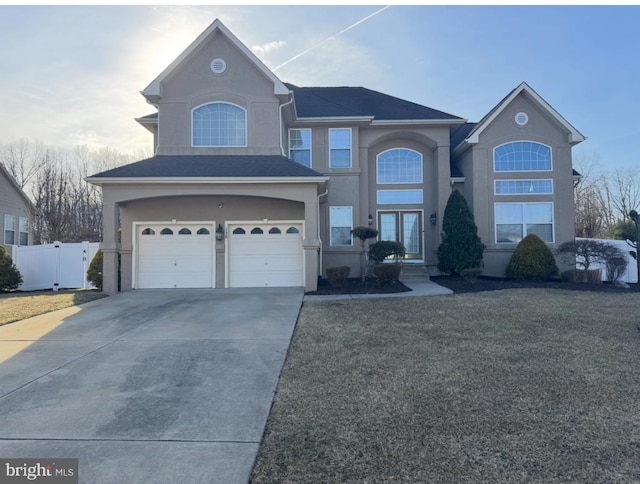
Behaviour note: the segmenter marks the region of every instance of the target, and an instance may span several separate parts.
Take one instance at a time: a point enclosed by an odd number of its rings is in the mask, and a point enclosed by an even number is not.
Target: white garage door
[[[229,270],[229,287],[261,287],[265,286],[276,287],[303,286],[303,269],[302,224],[270,223],[268,224],[254,224],[230,225],[228,229]]]
[[[181,223],[175,224],[150,224],[137,226],[137,288],[185,288],[214,287],[214,231],[213,224],[203,224]]]

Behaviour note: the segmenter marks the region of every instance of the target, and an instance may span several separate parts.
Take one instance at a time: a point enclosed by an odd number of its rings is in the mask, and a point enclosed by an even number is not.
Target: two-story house
[[[516,88],[478,123],[361,87],[300,87],[282,82],[217,19],[169,66],[141,92],[158,111],[137,120],[154,135],[154,157],[95,175],[87,180],[102,187],[104,198],[104,290],[116,292],[120,255],[122,288],[303,286],[312,291],[328,266],[349,265],[355,277],[360,271],[360,245],[350,234],[355,226],[373,226],[379,230],[379,238],[402,241],[407,250],[406,262],[435,267],[444,209],[452,189],[461,190],[471,206],[485,246],[484,274],[501,277],[515,245],[528,233],[536,233],[551,246],[574,238],[573,174],[570,148],[585,138],[524,82]],[[116,236],[121,226],[121,242]]]

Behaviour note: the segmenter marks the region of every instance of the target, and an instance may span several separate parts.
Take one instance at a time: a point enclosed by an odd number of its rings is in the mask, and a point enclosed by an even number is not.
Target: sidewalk
[[[399,279],[406,286],[413,290],[412,291],[395,293],[375,294],[355,294],[333,295],[305,295],[303,301],[307,302],[312,301],[343,300],[348,299],[362,299],[385,298],[412,297],[432,296],[441,295],[450,295],[454,292],[433,282],[426,278],[413,276]]]

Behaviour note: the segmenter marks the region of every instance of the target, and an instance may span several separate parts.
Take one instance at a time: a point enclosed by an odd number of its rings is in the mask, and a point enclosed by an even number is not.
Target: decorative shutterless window
[[[553,184],[551,179],[538,179],[534,180],[495,180],[495,195],[524,195],[547,194],[553,194]]]
[[[247,114],[245,109],[233,104],[221,102],[206,104],[194,109],[192,113],[192,140],[193,146],[212,147],[239,147],[246,146],[247,142]]]
[[[352,133],[350,128],[345,128],[343,129],[329,129],[330,168],[350,168],[352,159],[351,155],[352,139]]]
[[[344,207],[330,207],[330,246],[352,246],[352,238],[351,231],[353,228],[353,221],[352,206],[348,206]]]
[[[499,172],[541,171],[548,171],[552,170],[551,149],[549,146],[534,142],[528,141],[518,141],[509,143],[499,146],[494,149],[494,171]]]
[[[378,184],[417,184],[423,182],[423,158],[421,154],[415,151],[402,148],[389,150],[381,153],[377,156],[377,180]]]
[[[28,245],[29,227],[29,219],[25,217],[19,217],[19,245]]]
[[[379,205],[392,204],[423,204],[423,190],[419,189],[414,190],[377,190],[377,202]]]
[[[4,245],[14,245],[16,242],[16,216],[6,214],[4,220]]]
[[[304,166],[311,168],[311,129],[290,129],[289,134],[289,154],[290,158]]]
[[[501,244],[518,244],[527,234],[534,234],[540,237],[544,241],[550,243],[554,243],[554,234],[553,203],[550,202],[546,203],[495,203],[495,219],[496,243]]]

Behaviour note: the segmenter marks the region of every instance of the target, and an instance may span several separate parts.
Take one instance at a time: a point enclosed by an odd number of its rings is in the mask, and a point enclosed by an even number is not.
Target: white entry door
[[[206,288],[214,287],[214,223],[199,224],[178,222],[169,224],[144,224],[137,225],[137,245],[136,249],[137,267],[137,288]]]
[[[228,287],[280,287],[303,286],[303,268],[302,223],[269,223],[267,224],[233,224],[228,227]]]

